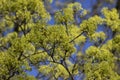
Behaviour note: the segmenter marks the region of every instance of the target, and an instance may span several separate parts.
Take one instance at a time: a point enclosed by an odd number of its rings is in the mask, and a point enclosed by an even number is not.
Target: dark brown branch
[[[5,80],[10,80],[15,74],[15,72],[14,72]]]
[[[120,0],[117,0],[115,8],[117,9],[120,14]]]
[[[18,58],[18,61],[22,59],[21,58],[23,54],[21,52]]]
[[[68,42],[70,43],[74,41],[81,36],[84,32],[84,31],[81,33],[70,41]]]
[[[48,61],[51,62],[62,65],[66,70],[68,72],[69,76],[70,76],[71,80],[74,80],[74,79],[68,68],[66,62],[65,62],[65,57],[64,57],[64,64],[57,62],[54,59],[52,56],[49,55],[52,58],[53,61]],[[66,54],[65,55],[66,56]],[[65,65],[64,64],[65,64]]]
[[[72,80],[74,80],[73,75],[71,74],[65,61],[64,60],[65,67],[62,63],[63,66],[67,71],[68,72],[71,79]]]

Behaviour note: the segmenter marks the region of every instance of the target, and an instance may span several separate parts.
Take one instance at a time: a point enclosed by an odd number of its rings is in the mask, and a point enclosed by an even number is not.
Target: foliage
[[[119,15],[116,9],[109,10],[108,8],[103,8],[101,13],[102,13],[104,17],[98,16],[96,15],[87,19],[82,21],[80,25],[75,25],[75,15],[79,13],[83,18],[86,14],[86,10],[82,8],[80,4],[76,2],[70,4],[65,8],[56,12],[54,16],[55,24],[53,25],[48,24],[48,21],[52,18],[45,8],[42,0],[0,0],[0,32],[1,34],[8,30],[13,29],[13,31],[1,36],[0,41],[0,80],[33,80],[40,79],[41,76],[49,78],[51,80],[62,78],[63,79],[69,79],[74,80],[74,77],[83,74],[85,75],[85,80],[120,80],[120,73],[118,72],[119,68],[118,63],[116,63],[120,61],[120,22]],[[37,76],[32,76],[28,75],[27,71],[32,71],[34,66],[39,72]],[[94,44],[84,51],[83,48],[88,39],[89,41]],[[106,31],[102,31],[98,32],[96,31],[100,25],[105,26]],[[112,30],[112,39],[110,39],[106,29]]]

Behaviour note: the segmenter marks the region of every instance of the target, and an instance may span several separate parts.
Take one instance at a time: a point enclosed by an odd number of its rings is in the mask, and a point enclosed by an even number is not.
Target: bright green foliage
[[[106,36],[104,32],[97,32],[92,35],[92,39],[95,41],[98,41],[100,39],[105,40]]]
[[[111,54],[108,50],[104,49],[100,49],[93,46],[91,46],[86,52],[86,63],[84,69],[85,67],[85,71],[87,74],[86,80],[95,80],[93,79],[101,80],[105,79],[106,80],[106,79],[115,80],[119,80],[118,76],[116,72],[114,72],[113,68],[115,67],[114,62],[115,59],[112,53]]]
[[[55,14],[55,19],[57,23],[68,24],[70,24],[74,22],[74,15],[72,15],[79,11],[83,9],[82,8],[80,4],[79,3],[75,3],[73,4],[69,4],[66,9],[65,7],[63,10],[59,11]],[[68,12],[69,12],[69,13],[68,14]]]
[[[108,25],[112,30],[113,31],[120,31],[119,27],[120,23],[118,22],[120,22],[119,15],[120,14],[118,14],[116,9],[112,9],[110,12],[107,8],[104,8],[102,11],[105,17],[104,22],[105,20],[106,25]]]
[[[13,32],[9,32],[8,34],[4,36],[0,35],[0,80],[35,80],[40,79],[40,76],[44,76],[48,78],[50,79],[48,80],[56,80],[60,78],[74,80],[74,76],[82,75],[81,74],[82,72],[85,76],[84,80],[120,80],[120,75],[118,71],[120,70],[119,66],[117,66],[120,59],[120,22],[119,15],[115,9],[110,10],[106,8],[105,7],[102,11],[104,17],[96,16],[91,17],[87,20],[83,20],[81,24],[79,26],[75,24],[75,19],[74,15],[75,15],[80,12],[82,12],[79,16],[84,17],[87,13],[87,11],[83,9],[79,3],[72,3],[70,4],[65,8],[56,12],[54,16],[55,20],[55,24],[53,25],[49,25],[48,22],[49,21],[51,16],[49,14],[46,10],[44,6],[44,2],[41,0],[0,0],[0,31],[1,35],[4,31],[11,29],[15,29],[14,30]],[[108,36],[109,36],[105,31],[97,32],[96,31],[99,25],[106,25],[106,26],[109,30],[111,29],[114,34],[113,36],[112,34],[112,39],[108,40]],[[85,53],[82,51],[85,44],[88,39],[93,43],[97,44],[90,47],[86,50],[85,49]],[[33,66],[39,72],[37,77],[29,75],[28,75],[26,71],[30,71],[33,70]],[[80,49],[77,49],[75,45],[80,46]],[[74,60],[73,55],[77,55],[76,56]]]

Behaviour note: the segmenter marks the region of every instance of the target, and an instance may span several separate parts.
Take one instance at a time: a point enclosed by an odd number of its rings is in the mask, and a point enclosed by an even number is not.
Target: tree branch
[[[81,33],[70,41],[68,42],[71,43],[72,42],[81,36],[85,31],[84,31]]]

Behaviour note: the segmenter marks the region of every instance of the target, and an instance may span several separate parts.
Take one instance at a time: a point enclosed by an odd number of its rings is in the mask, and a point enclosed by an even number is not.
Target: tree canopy
[[[83,19],[80,25],[76,24],[76,16],[79,15],[79,18],[84,18],[88,14],[87,10],[82,8],[81,4],[77,2],[71,3],[64,8],[55,12],[54,16],[55,24],[53,25],[49,24],[48,21],[51,20],[51,15],[46,9],[44,3],[46,1],[40,0],[0,0],[0,80],[34,80],[43,79],[56,80],[61,79],[66,80],[70,79],[71,80],[75,80],[75,77],[83,75],[85,80],[120,80],[120,17],[118,12],[116,8],[110,9],[106,7],[101,10],[101,16],[99,15],[90,16],[88,19]],[[36,76],[28,75],[28,72],[33,70],[33,66],[38,71]],[[93,44],[86,49],[83,49],[87,41]],[[100,31],[97,31],[98,28],[104,28]]]

